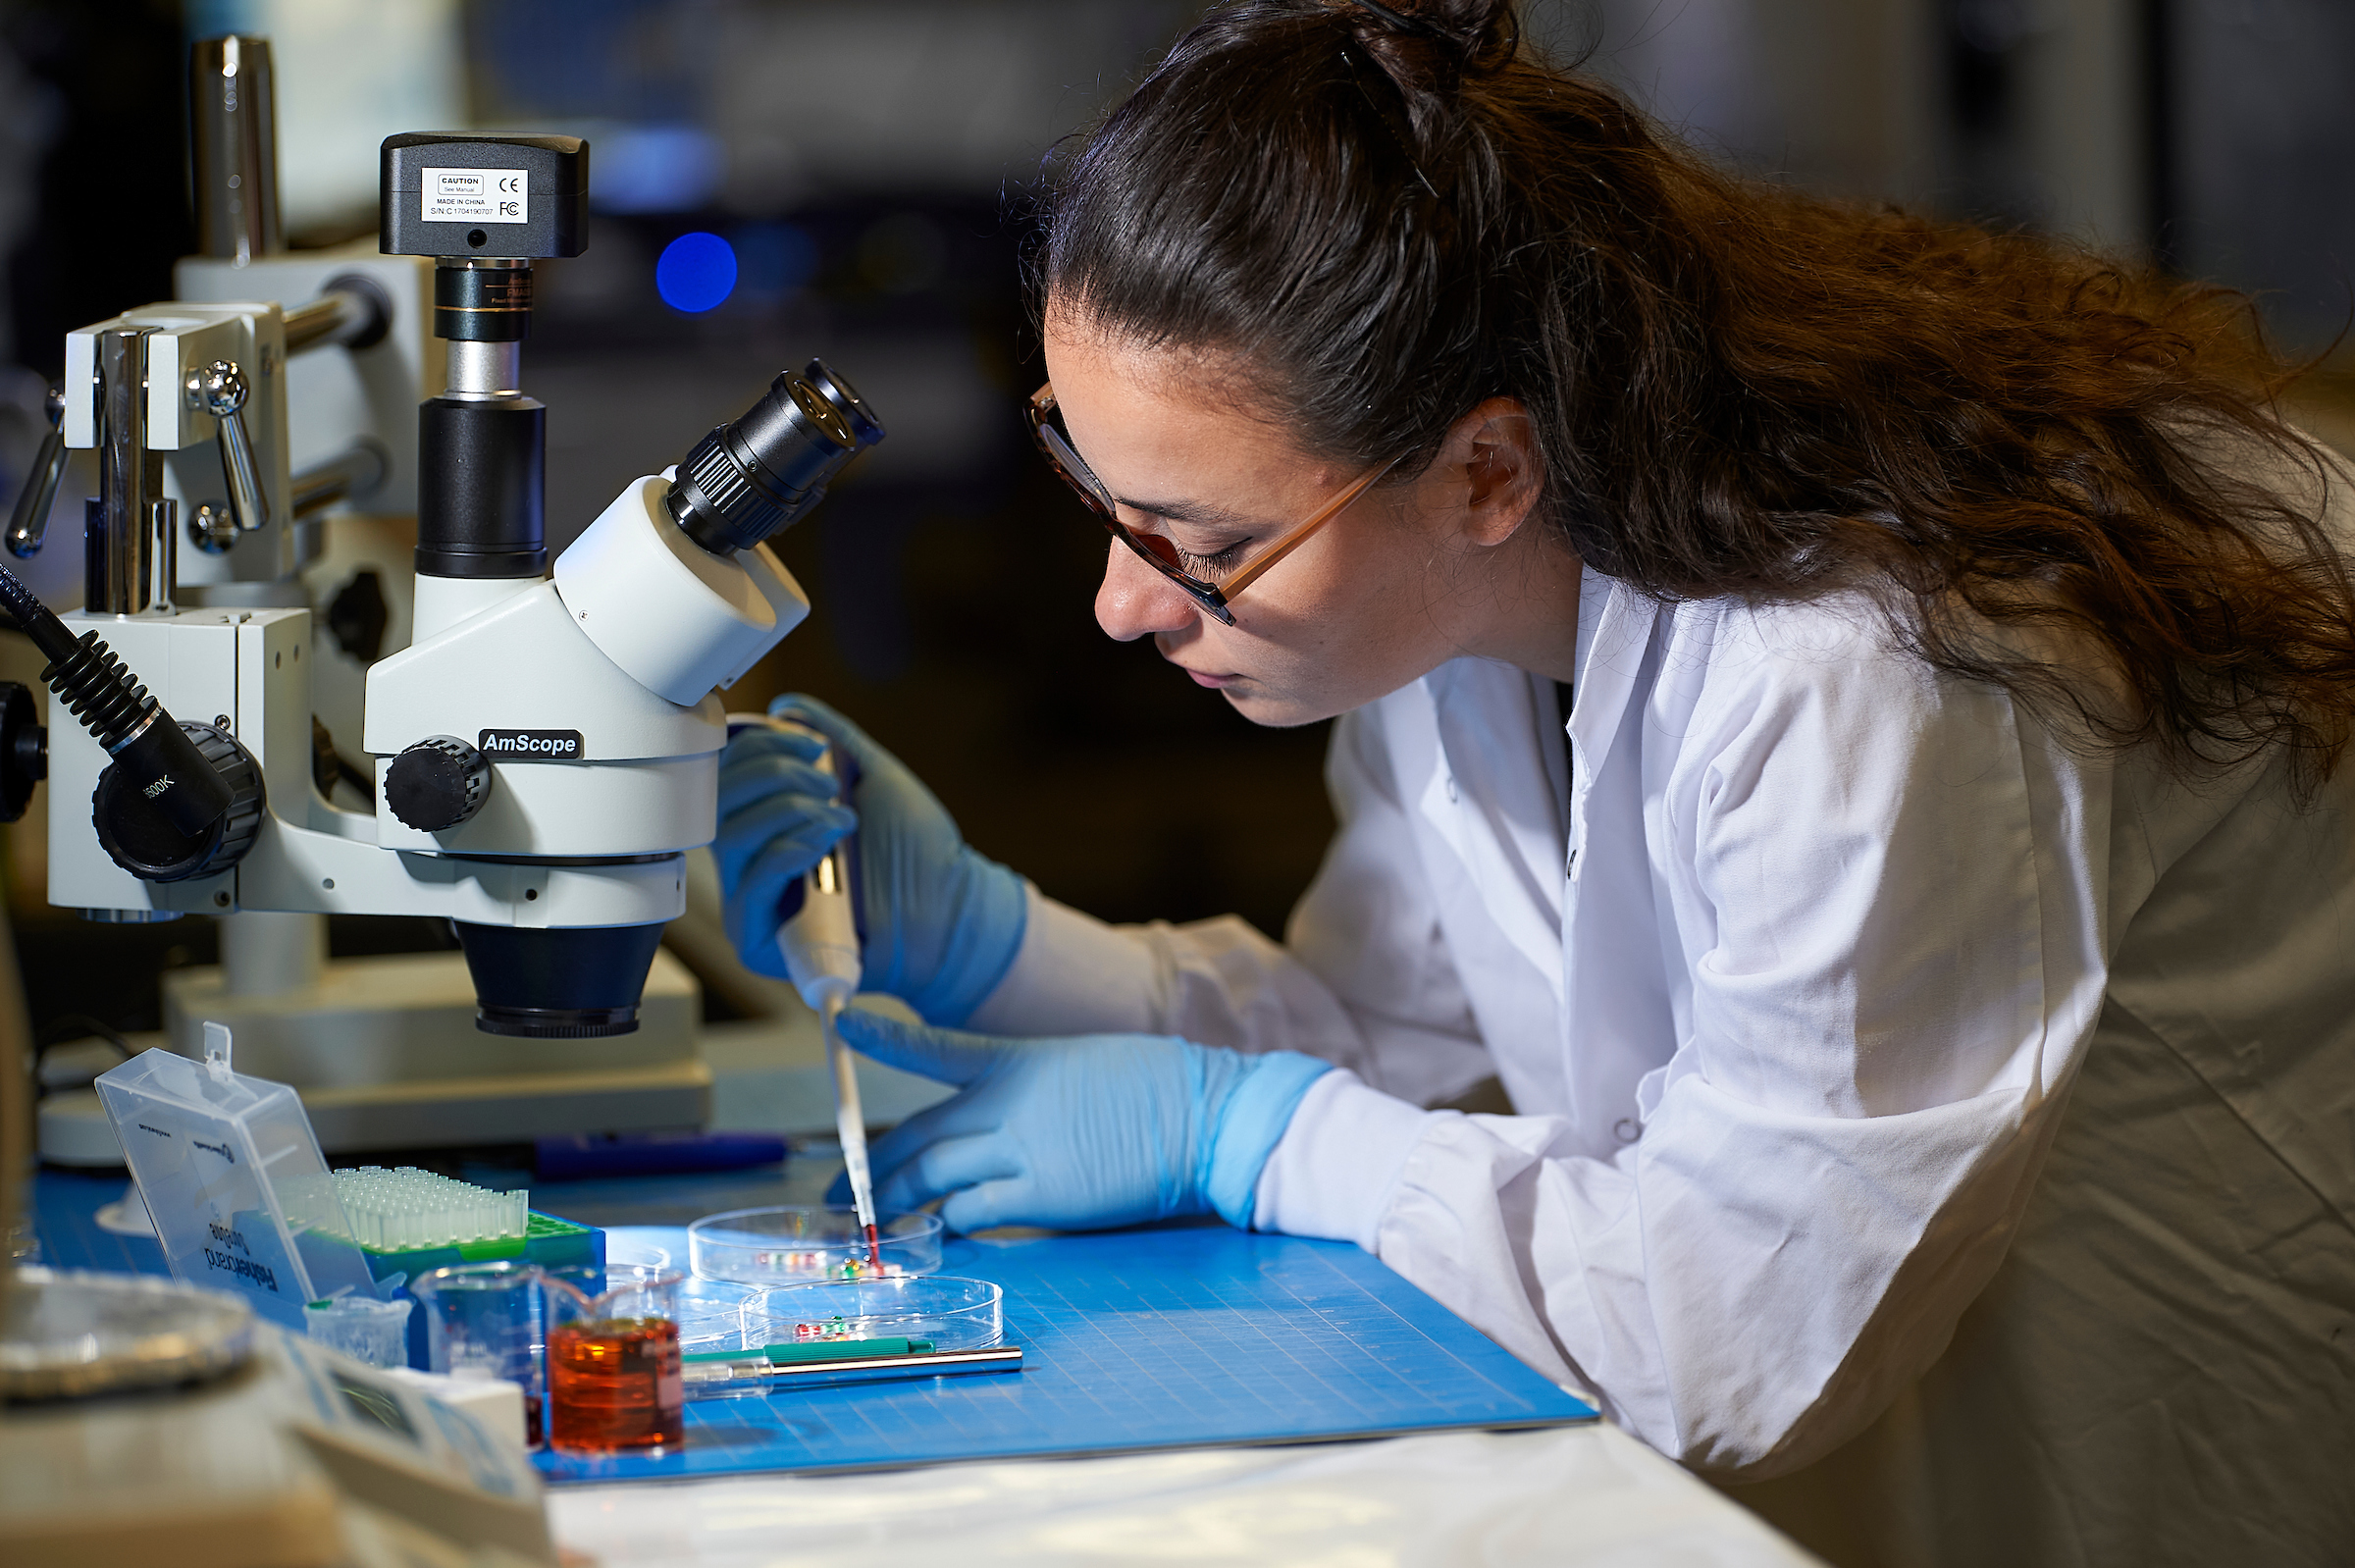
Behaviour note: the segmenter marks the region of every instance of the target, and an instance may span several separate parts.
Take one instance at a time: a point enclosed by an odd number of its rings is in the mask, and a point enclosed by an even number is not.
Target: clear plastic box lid
[[[201,1063],[154,1048],[98,1077],[96,1085],[176,1278],[190,1283],[241,1291],[268,1319],[302,1333],[305,1304],[349,1289],[371,1298],[378,1293],[365,1257],[355,1240],[299,1097],[291,1087],[232,1071],[227,1028],[207,1023],[208,1059]]]

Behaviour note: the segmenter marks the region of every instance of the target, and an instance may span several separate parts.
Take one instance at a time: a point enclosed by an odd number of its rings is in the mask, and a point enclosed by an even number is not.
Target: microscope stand
[[[453,952],[331,961],[311,982],[265,994],[232,995],[220,967],[172,970],[163,977],[163,1019],[171,1050],[199,1058],[205,1020],[232,1027],[239,1071],[296,1086],[324,1149],[332,1153],[508,1142],[584,1131],[701,1127],[708,1116],[710,1074],[696,1047],[701,992],[690,972],[667,952],[657,953],[648,978],[637,1032],[601,1039],[534,1040],[483,1033],[475,1027],[476,992],[461,954]]]

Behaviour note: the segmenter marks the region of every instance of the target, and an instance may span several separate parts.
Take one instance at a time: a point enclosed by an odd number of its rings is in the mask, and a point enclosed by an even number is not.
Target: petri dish
[[[739,1315],[742,1304],[761,1287],[729,1281],[716,1281],[690,1277],[681,1284],[679,1306],[679,1322],[682,1351],[689,1354],[739,1348],[741,1343]]]
[[[634,1265],[665,1270],[675,1267],[671,1250],[647,1238],[645,1233],[651,1227],[609,1228],[606,1232],[605,1259],[608,1267]]]
[[[246,1363],[254,1348],[254,1316],[246,1297],[151,1277],[20,1267],[0,1306],[0,1398],[33,1400],[69,1398],[213,1380]]]
[[[1002,1292],[998,1285],[984,1281],[933,1275],[861,1280],[822,1281],[769,1288],[745,1301],[741,1314],[743,1344],[750,1349],[764,1345],[906,1337],[930,1340],[937,1350],[984,1348],[998,1344],[1003,1336]]]
[[[765,1207],[723,1212],[696,1221],[688,1227],[690,1267],[703,1280],[767,1285],[841,1279],[868,1268],[867,1248],[854,1209],[846,1207]],[[921,1276],[934,1273],[940,1268],[943,1225],[937,1216],[919,1213],[884,1214],[878,1224],[884,1277]]]

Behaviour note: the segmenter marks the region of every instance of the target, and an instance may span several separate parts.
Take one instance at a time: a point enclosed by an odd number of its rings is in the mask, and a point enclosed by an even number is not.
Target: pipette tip
[[[863,1227],[869,1253],[869,1263],[879,1276],[883,1267],[879,1249],[879,1234],[877,1225],[873,1223],[867,1223]]]

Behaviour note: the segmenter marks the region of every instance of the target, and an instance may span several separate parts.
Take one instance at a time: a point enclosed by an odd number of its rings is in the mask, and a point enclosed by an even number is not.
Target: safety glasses
[[[1175,545],[1166,536],[1136,533],[1120,520],[1114,497],[1081,459],[1060,425],[1052,385],[1042,386],[1028,402],[1027,414],[1032,437],[1049,465],[1066,481],[1112,535],[1222,623],[1235,624],[1230,604],[1235,596],[1305,542],[1396,465],[1397,458],[1387,462],[1348,484],[1309,518],[1277,539],[1251,560],[1214,584],[1182,570]]]

